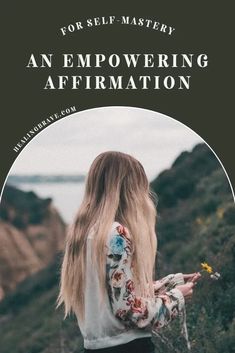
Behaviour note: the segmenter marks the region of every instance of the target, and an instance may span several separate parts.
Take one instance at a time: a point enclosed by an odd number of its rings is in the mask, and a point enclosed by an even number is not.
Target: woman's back
[[[92,263],[92,247],[95,234],[91,231],[87,238],[87,252],[86,275],[85,302],[85,312],[84,321],[79,319],[79,314],[78,317],[78,323],[82,334],[84,338],[84,347],[88,349],[95,349],[113,346],[126,343],[134,339],[142,337],[150,337],[152,333],[148,330],[145,330],[133,327],[131,328],[118,318],[114,316],[110,301],[110,298],[107,291],[103,302],[102,304],[97,271],[94,265],[94,260]],[[107,238],[107,247],[114,236],[118,235],[117,227],[121,226],[119,222],[114,222]]]

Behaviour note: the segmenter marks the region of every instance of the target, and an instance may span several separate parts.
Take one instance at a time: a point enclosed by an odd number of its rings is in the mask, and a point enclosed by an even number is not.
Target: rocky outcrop
[[[51,199],[42,199],[32,192],[24,192],[11,186],[6,186],[4,191],[0,208],[0,300],[7,293],[15,289],[16,285],[28,276],[36,272],[50,264],[54,258],[57,252],[63,249],[65,236],[65,225],[62,219],[53,205]]]

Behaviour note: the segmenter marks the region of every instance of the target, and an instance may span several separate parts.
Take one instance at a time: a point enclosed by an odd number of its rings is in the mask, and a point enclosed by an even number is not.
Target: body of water
[[[84,192],[85,184],[84,182],[78,182],[74,183],[70,182],[64,182],[66,183],[59,182],[61,183],[23,183],[15,184],[16,187],[24,191],[34,191],[39,197],[43,198],[47,198],[49,197],[53,199],[53,203],[66,223],[71,223],[81,203],[83,196]]]

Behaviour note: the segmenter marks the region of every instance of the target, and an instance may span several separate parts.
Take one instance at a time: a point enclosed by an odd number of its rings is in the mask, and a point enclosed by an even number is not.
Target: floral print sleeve
[[[137,296],[135,293],[131,264],[132,260],[133,248],[127,229],[119,225],[108,241],[108,247],[106,269],[108,292],[110,302],[114,315],[125,322],[127,327],[150,328],[153,333],[158,331],[161,327],[165,326],[173,319],[177,316],[184,306],[184,298],[182,294],[179,290],[174,288],[164,291],[158,289],[163,287],[161,280],[166,284],[165,288],[169,288],[169,283],[171,283],[174,275],[170,275],[159,281],[154,282],[155,294],[155,299],[149,299]]]
[[[170,274],[167,276],[162,278],[162,279],[153,282],[154,287],[155,295],[161,294],[172,289],[176,286],[185,284],[184,278],[182,273],[178,273],[174,274]]]

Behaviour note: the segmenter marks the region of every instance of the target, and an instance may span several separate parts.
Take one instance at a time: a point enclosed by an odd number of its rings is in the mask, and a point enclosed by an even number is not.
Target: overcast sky
[[[106,107],[88,110],[71,115],[51,125],[38,134],[22,151],[17,158],[12,167],[10,173],[15,174],[86,174],[90,165],[93,160],[99,153],[110,150],[122,151],[130,154],[137,158],[143,165],[150,180],[152,179],[164,169],[169,168],[179,153],[185,150],[191,150],[197,143],[204,142],[196,133],[181,123],[164,115],[148,110],[138,108],[126,107]]]

